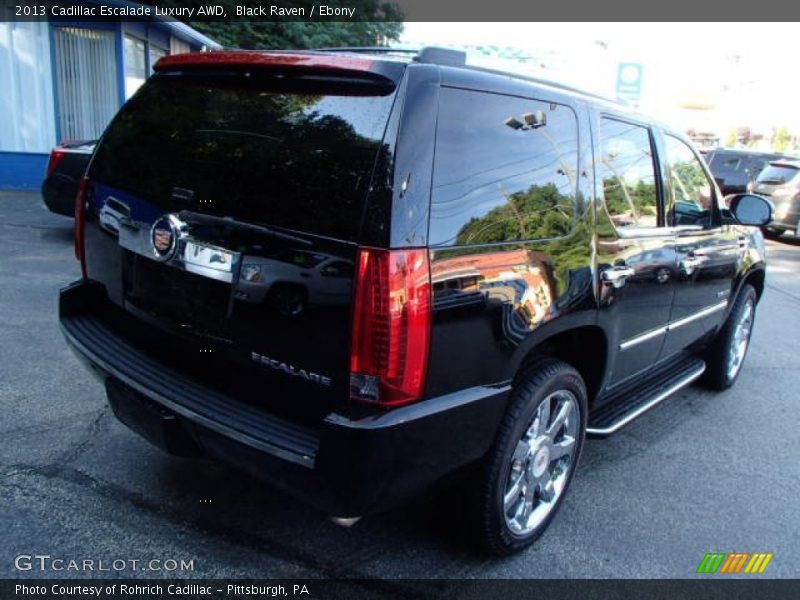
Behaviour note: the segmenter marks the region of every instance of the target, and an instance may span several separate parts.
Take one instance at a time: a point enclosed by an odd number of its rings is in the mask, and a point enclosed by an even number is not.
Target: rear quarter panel
[[[443,85],[554,103],[568,107],[576,115],[578,136],[578,158],[574,181],[574,224],[566,235],[551,239],[469,245],[431,245],[430,251],[434,306],[427,387],[427,396],[436,396],[475,386],[499,384],[512,380],[524,360],[552,336],[573,328],[595,325],[597,317],[596,282],[594,262],[594,198],[591,141],[583,104],[566,94],[518,80],[505,80],[468,72],[443,69]]]

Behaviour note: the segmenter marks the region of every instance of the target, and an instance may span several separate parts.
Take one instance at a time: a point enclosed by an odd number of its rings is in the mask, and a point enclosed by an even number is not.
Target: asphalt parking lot
[[[0,193],[0,433],[0,528],[4,542],[0,551],[0,577],[162,576],[164,571],[58,572],[16,571],[15,556],[41,554],[68,559],[193,560],[194,571],[172,572],[172,576],[213,578],[234,577],[285,578],[318,577],[444,578],[692,577],[705,552],[774,552],[766,577],[800,577],[800,414],[797,391],[800,386],[800,242],[768,242],[769,272],[749,355],[736,388],[716,395],[694,387],[676,395],[609,440],[588,442],[569,496],[556,520],[537,545],[506,560],[487,557],[450,539],[446,509],[423,504],[365,519],[347,530],[244,474],[211,462],[179,460],[162,454],[117,422],[106,407],[103,389],[75,359],[61,337],[56,316],[57,290],[80,275],[72,250],[72,221],[48,213],[36,194]]]

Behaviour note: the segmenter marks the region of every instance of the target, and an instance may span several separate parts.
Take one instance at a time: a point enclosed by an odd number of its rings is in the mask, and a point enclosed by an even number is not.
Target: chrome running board
[[[657,377],[652,381],[645,385],[638,394],[635,390],[624,397],[611,400],[590,416],[589,424],[586,431],[587,435],[591,437],[606,437],[616,432],[660,403],[667,398],[696,380],[703,374],[706,368],[706,363],[697,357],[683,362],[677,369],[677,374],[673,369],[671,377]]]

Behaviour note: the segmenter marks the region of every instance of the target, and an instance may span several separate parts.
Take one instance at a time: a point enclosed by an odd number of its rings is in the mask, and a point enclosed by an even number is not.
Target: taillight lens
[[[46,177],[50,177],[63,159],[66,153],[63,151],[58,149],[54,149],[51,153],[49,159],[46,173]]]
[[[86,205],[90,186],[90,179],[85,176],[80,179],[78,190],[75,201],[74,226],[75,258],[81,262],[81,270],[83,278],[87,278],[84,237]]]
[[[388,407],[406,404],[419,400],[423,393],[427,367],[431,317],[430,271],[428,253],[420,249],[396,251],[361,249],[358,258],[350,368],[350,396],[353,400],[375,403]]]

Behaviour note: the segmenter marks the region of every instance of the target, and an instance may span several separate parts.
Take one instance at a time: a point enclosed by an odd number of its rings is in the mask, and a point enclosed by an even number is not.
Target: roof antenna
[[[413,60],[417,62],[457,67],[466,65],[466,52],[463,51],[437,47],[423,47]]]

